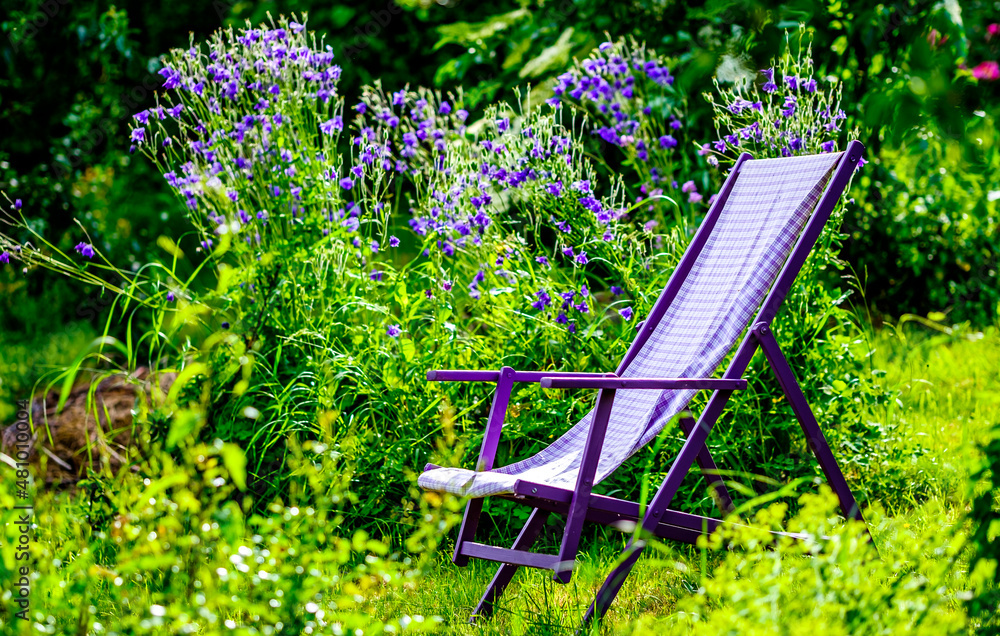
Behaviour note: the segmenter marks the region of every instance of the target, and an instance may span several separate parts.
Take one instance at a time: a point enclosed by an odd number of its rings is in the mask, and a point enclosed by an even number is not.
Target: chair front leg
[[[493,467],[501,433],[514,382],[515,370],[509,367],[503,367],[500,372],[476,469],[478,471],[488,471]],[[469,560],[468,556],[461,554],[462,548],[465,542],[474,540],[483,506],[483,498],[473,498],[468,501],[453,556],[453,562],[460,567],[466,566]]]
[[[596,406],[586,442],[575,489],[568,513],[564,533],[559,552],[560,563],[553,576],[553,580],[564,584],[570,581],[580,541],[583,526],[589,506],[591,494],[615,395],[615,389],[602,389],[598,394]]]

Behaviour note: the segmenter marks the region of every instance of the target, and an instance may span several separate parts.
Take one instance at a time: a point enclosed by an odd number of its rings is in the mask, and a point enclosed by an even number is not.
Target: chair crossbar
[[[472,542],[465,542],[462,547],[461,553],[466,556],[540,569],[557,570],[560,560],[557,556],[531,552],[522,550],[503,548]]]
[[[573,496],[573,490],[520,480],[515,486],[515,493],[511,495],[500,495],[499,498],[561,514],[566,513]],[[605,521],[598,521],[605,525],[613,525],[620,522],[637,522],[641,517],[640,513],[642,509],[639,503],[603,495],[591,494],[589,499],[588,520],[597,521],[597,516]],[[703,534],[710,534],[722,526],[738,526],[749,527],[742,524],[676,510],[668,509],[663,512],[659,525],[694,531],[691,543]],[[805,539],[809,535],[776,531],[767,531],[776,536],[781,536],[797,539]]]

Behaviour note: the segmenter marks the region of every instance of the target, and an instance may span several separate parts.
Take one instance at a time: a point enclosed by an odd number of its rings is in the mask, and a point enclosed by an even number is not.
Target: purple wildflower
[[[623,294],[623,290],[621,287],[617,286],[610,286],[610,291],[614,296],[618,296]]]
[[[335,131],[339,131],[343,129],[343,120],[341,116],[336,116],[320,124],[320,128],[323,133],[327,135],[332,135]]]
[[[95,253],[93,246],[87,243],[81,242],[73,248],[83,256],[91,260],[94,257]]]
[[[766,69],[759,71],[766,77],[766,81],[762,88],[765,93],[772,93],[777,90],[777,86],[773,80],[773,68],[771,69]]]
[[[370,246],[372,252],[374,253],[378,253],[379,249],[379,245],[378,241],[372,241],[371,245]]]
[[[0,264],[8,264],[10,261],[10,256],[8,252],[4,251],[0,253]]]
[[[166,300],[169,302],[174,302],[176,298],[175,293],[171,291],[166,294]]]
[[[386,334],[390,337],[395,338],[399,336],[401,332],[401,330],[398,324],[394,325],[389,325],[386,330]]]
[[[145,129],[141,127],[136,127],[131,132],[130,140],[135,143],[142,143],[145,138]]]
[[[346,176],[345,178],[341,179],[339,183],[340,187],[348,191],[352,189],[354,185],[354,181]]]
[[[390,236],[389,241],[389,245],[394,248],[395,247],[399,246],[400,242],[398,238],[394,236]]]
[[[685,193],[694,192],[697,190],[696,186],[692,179],[682,184],[681,191]]]
[[[546,290],[542,289],[535,293],[538,299],[530,305],[535,309],[540,311],[551,304],[551,297]]]
[[[164,78],[164,82],[162,86],[163,89],[168,90],[175,88],[181,84],[181,79],[180,72],[168,67],[165,67],[157,72]]]
[[[586,265],[589,259],[588,258],[585,251],[581,251],[576,257],[576,263],[582,265]]]

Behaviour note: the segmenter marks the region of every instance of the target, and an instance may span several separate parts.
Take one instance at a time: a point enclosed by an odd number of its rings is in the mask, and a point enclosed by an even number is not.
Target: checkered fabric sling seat
[[[842,152],[790,158],[745,161],[717,222],[681,288],[645,344],[619,376],[625,378],[710,378],[746,329],[773,284],[821,196]],[[514,492],[516,482],[521,480],[574,490],[593,410],[557,440],[532,457],[510,465],[480,472],[461,468],[435,468],[421,473],[418,482],[421,488],[477,498]],[[616,392],[595,481],[603,480],[634,453],[655,438],[673,417],[685,410],[696,389],[651,390],[631,389]]]

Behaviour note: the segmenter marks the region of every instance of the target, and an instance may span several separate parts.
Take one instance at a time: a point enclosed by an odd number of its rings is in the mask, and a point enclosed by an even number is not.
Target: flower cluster
[[[374,85],[364,87],[362,97],[352,108],[357,114],[355,122],[359,134],[351,140],[363,161],[370,164],[376,159],[381,159],[381,168],[401,173],[426,174],[443,168],[449,145],[464,134],[469,113],[460,107],[453,96],[446,98],[422,87],[412,91],[405,87],[387,94],[378,80]],[[390,161],[388,154],[394,154],[396,161]]]
[[[474,136],[465,129],[467,113],[427,91],[386,92],[378,85],[367,90],[357,107],[359,128],[372,130],[372,136],[406,149],[409,169],[417,194],[410,198],[410,228],[422,242],[422,255],[430,259],[437,274],[436,287],[444,291],[464,290],[472,300],[516,288],[519,281],[533,279],[535,270],[547,271],[546,278],[560,275],[551,270],[553,264],[564,264],[570,272],[588,265],[591,255],[621,249],[623,234],[618,228],[623,209],[614,202],[621,188],[614,188],[611,197],[601,197],[593,168],[585,157],[579,140],[558,122],[557,114],[537,107],[519,115],[505,105],[489,107]],[[535,310],[546,310],[548,303],[529,302]],[[587,300],[579,300],[573,307],[586,307]],[[555,322],[573,326],[565,317]],[[570,279],[561,284],[574,285]]]
[[[640,191],[632,194],[635,202],[649,201],[648,211],[655,211],[654,203],[667,191],[677,189],[677,175],[689,172],[691,166],[687,154],[681,150],[685,145],[683,116],[685,105],[683,95],[674,89],[672,77],[666,60],[639,44],[622,39],[615,42],[605,42],[587,59],[574,65],[571,70],[559,76],[548,104],[559,107],[564,104],[574,110],[582,110],[591,124],[592,134],[604,143],[619,149],[624,156],[624,164],[637,172]],[[688,201],[697,204],[700,199]]]
[[[777,67],[760,70],[757,82],[748,81],[738,82],[731,88],[724,89],[715,81],[716,95],[705,93],[706,98],[713,106],[719,139],[703,144],[700,153],[707,156],[711,164],[718,165],[719,157],[731,158],[746,150],[755,156],[789,156],[837,151],[846,114],[840,107],[841,83],[829,77],[823,86],[815,78],[810,44],[802,47],[800,31],[799,53],[794,56],[787,49]]]
[[[338,244],[354,253],[356,266],[366,268],[379,249],[361,249],[366,244],[386,244],[387,193],[395,176],[406,169],[402,150],[367,128],[351,140],[337,86],[342,72],[331,52],[298,22],[284,19],[276,25],[217,33],[205,46],[173,51],[160,72],[167,92],[156,107],[135,114],[131,141],[154,161],[186,207],[201,236],[201,248],[218,256],[233,253],[251,290],[264,254],[310,249],[317,244]],[[399,244],[395,237],[387,242],[393,247]],[[379,280],[373,268],[371,281]]]
[[[370,288],[391,288],[404,273],[430,298],[459,296],[472,300],[508,294],[573,331],[577,319],[592,313],[593,299],[586,286],[587,267],[595,261],[613,265],[644,251],[625,223],[621,180],[601,185],[576,133],[560,124],[560,111],[541,107],[517,112],[505,105],[492,106],[472,131],[460,98],[424,89],[365,87],[360,99],[348,108],[336,89],[341,73],[330,51],[298,22],[284,20],[272,26],[219,32],[205,46],[173,51],[161,72],[166,92],[154,108],[137,113],[129,136],[136,148],[152,158],[182,201],[200,235],[201,248],[213,258],[236,258],[239,283],[254,294],[275,270],[274,255],[328,250]],[[386,251],[402,244],[388,226],[406,212],[417,250],[399,271]],[[645,81],[669,86],[669,72],[656,61],[641,67]],[[565,300],[561,309],[533,294],[542,287]],[[88,259],[93,252],[81,244],[77,250]]]

